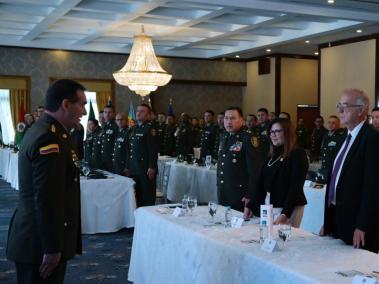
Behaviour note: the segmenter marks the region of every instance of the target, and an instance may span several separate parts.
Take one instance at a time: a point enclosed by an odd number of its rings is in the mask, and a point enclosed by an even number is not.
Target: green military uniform
[[[20,275],[26,275],[26,271],[34,270],[38,272],[44,254],[50,254],[61,253],[61,264],[65,262],[76,254],[80,254],[82,249],[81,238],[80,182],[79,177],[80,171],[79,167],[80,163],[70,141],[69,133],[57,120],[45,113],[26,134],[23,140],[19,154],[19,200],[17,208],[12,218],[8,233],[7,254],[8,259],[20,264],[23,266],[24,272],[20,271]],[[61,276],[64,277],[64,268]]]
[[[114,146],[114,142],[118,132],[118,127],[114,120],[108,122],[104,125],[101,137],[101,168],[108,171],[112,171],[112,155]]]
[[[209,123],[203,128],[202,135],[200,140],[201,156],[202,158],[208,156],[206,155],[211,155],[213,159],[217,159],[218,147],[217,140],[218,142],[217,136],[218,138],[218,126],[213,123]]]
[[[321,126],[319,129],[315,128],[312,133],[311,139],[310,156],[310,161],[312,162],[321,160],[320,159],[320,152],[321,148],[322,140],[324,136],[327,132],[327,130],[325,127]]]
[[[192,135],[191,126],[189,123],[181,123],[178,127],[176,131],[176,155],[187,155],[192,153],[193,151],[192,147],[193,143],[193,139]]]
[[[342,144],[346,138],[347,132],[347,128],[341,128],[332,132],[328,131],[324,136],[322,141],[321,152],[321,157],[322,165],[319,172],[324,178],[324,182],[328,174],[331,170],[333,166],[334,160]]]
[[[244,205],[241,200],[249,192],[253,192],[255,189],[256,178],[261,164],[259,149],[259,141],[257,136],[252,135],[241,129],[237,132],[233,134],[225,133],[220,142],[218,157],[217,173],[218,200],[221,205],[230,206],[234,209],[239,211],[243,211]]]
[[[202,131],[198,125],[194,126],[192,124],[191,128],[192,134],[191,133],[192,139],[192,148],[194,147],[198,147],[200,146],[201,136]]]
[[[217,149],[217,151],[215,159],[219,158],[218,157],[218,155],[220,144],[220,142],[225,134],[227,134],[227,133],[224,127],[219,127],[218,125],[217,129],[217,133],[218,133],[216,137],[215,146]]]
[[[164,142],[165,130],[167,125],[164,123],[156,123],[157,137],[158,148],[158,152],[162,155],[164,155],[164,150],[165,152],[164,145],[165,147]]]
[[[91,163],[91,158],[93,147],[94,137],[99,130],[99,126],[98,128],[97,126],[93,133],[87,133],[86,139],[84,142],[84,159],[92,168]]]
[[[175,124],[171,124],[166,126],[164,136],[163,142],[164,150],[164,155],[173,156],[174,156],[175,152],[176,140],[175,134],[177,127]]]
[[[129,158],[126,167],[129,171],[131,176],[136,183],[136,192],[137,206],[144,206],[155,205],[156,189],[156,178],[150,180],[147,175],[147,172],[149,168],[157,169],[158,149],[157,140],[156,142],[157,131],[150,122],[145,122],[132,128],[129,138]]]
[[[129,143],[129,128],[125,128],[118,131],[118,134],[115,140],[114,147],[112,155],[113,168],[113,172],[120,175],[124,175],[126,168],[127,160],[129,157],[128,143]]]
[[[90,167],[93,168],[100,169],[102,168],[101,155],[101,144],[102,130],[100,126],[98,126],[91,135],[92,137],[92,147],[90,159]]]
[[[308,136],[308,132],[307,128],[303,125],[301,126],[296,128],[297,143],[299,147],[305,149],[307,148]]]
[[[264,122],[266,123],[260,124],[258,125],[253,128],[252,133],[258,137],[258,139],[260,147],[261,160],[264,161],[267,159],[270,148],[269,134],[268,131],[269,126],[269,122]]]

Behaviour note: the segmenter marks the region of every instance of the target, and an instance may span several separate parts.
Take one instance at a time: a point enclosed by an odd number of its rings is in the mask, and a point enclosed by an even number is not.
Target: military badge
[[[233,144],[230,148],[230,151],[234,151],[237,152],[241,151],[242,147],[242,142],[238,141],[237,142]]]
[[[335,147],[337,143],[334,141],[332,141],[328,143],[328,146],[331,147]]]
[[[257,137],[256,136],[252,136],[251,139],[251,143],[254,148],[260,147],[259,146],[259,142]]]

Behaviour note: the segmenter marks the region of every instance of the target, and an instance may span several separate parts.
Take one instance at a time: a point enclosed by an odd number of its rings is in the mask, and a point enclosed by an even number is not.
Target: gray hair
[[[350,88],[352,89],[348,89],[344,90],[344,93],[354,95],[356,98],[356,104],[358,105],[362,105],[368,112],[369,108],[369,99],[366,93],[362,90],[354,88]]]

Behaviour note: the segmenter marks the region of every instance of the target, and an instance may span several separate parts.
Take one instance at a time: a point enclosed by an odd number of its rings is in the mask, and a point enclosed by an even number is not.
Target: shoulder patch
[[[53,153],[59,153],[59,145],[57,144],[50,144],[46,146],[40,148],[39,151],[41,155],[45,155]]]
[[[260,147],[259,146],[259,142],[257,137],[256,136],[252,136],[251,139],[251,143],[254,148]]]
[[[155,128],[152,128],[150,131],[150,132],[152,136],[156,136],[157,132]]]

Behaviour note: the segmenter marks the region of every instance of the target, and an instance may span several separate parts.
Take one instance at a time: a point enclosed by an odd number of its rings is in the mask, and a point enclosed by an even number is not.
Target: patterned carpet
[[[125,229],[116,233],[106,234],[83,235],[83,255],[79,256],[68,262],[65,280],[65,284],[88,283],[128,283],[127,276],[129,265],[133,233],[133,229]],[[6,259],[5,255],[6,241],[9,222],[17,203],[17,191],[13,190],[8,184],[0,179],[0,283],[5,284],[12,284],[16,283],[16,276],[14,264]]]

